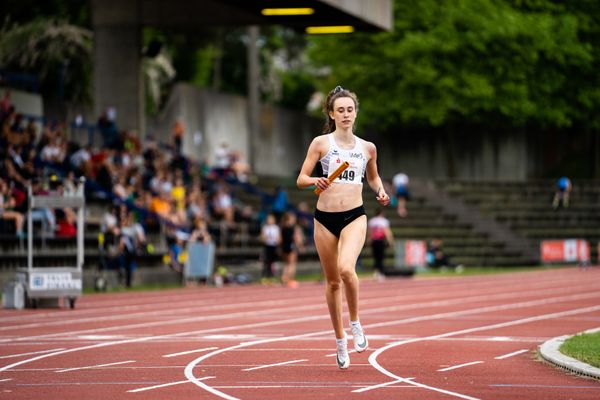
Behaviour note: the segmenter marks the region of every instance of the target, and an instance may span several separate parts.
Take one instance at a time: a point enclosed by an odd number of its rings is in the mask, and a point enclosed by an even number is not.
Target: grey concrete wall
[[[170,129],[177,118],[181,118],[186,129],[183,145],[183,153],[196,161],[207,160],[210,164],[214,158],[214,151],[219,144],[224,141],[228,142],[232,150],[240,151],[248,161],[250,150],[250,136],[248,126],[248,106],[245,98],[198,88],[185,84],[177,84],[162,114],[158,117],[147,119],[147,131],[163,142],[171,142]],[[301,113],[265,105],[261,108],[260,119],[260,134],[256,140],[255,171],[260,174],[283,176],[289,176],[299,169],[305,155],[306,148],[320,127],[320,122]]]
[[[380,174],[385,177],[393,176],[397,171],[403,171],[415,178],[441,179],[448,178],[471,179],[493,179],[522,180],[529,177],[531,166],[535,164],[527,150],[526,135],[521,132],[499,134],[484,132],[464,132],[459,135],[451,135],[440,133],[405,132],[397,137],[384,139],[367,135],[366,139],[374,142],[378,148]]]
[[[455,134],[412,132],[404,132],[394,137],[381,137],[369,132],[357,132],[359,136],[376,144],[378,149],[378,162],[380,173],[383,177],[390,178],[398,171],[404,171],[413,177],[430,178],[493,179],[522,180],[528,178],[536,163],[535,156],[528,151],[527,136],[522,132],[491,133],[478,131]],[[161,117],[148,120],[148,130],[164,141],[169,141],[170,128],[177,117],[181,117],[186,127],[186,135],[184,139],[184,153],[196,160],[212,160],[214,150],[220,142],[227,141],[232,149],[240,151],[247,157],[249,153],[248,107],[245,98],[196,88],[185,84],[179,84],[175,88]],[[310,141],[321,132],[322,121],[304,114],[272,106],[262,105],[260,119],[260,135],[257,139],[255,171],[260,174],[279,176],[292,176],[299,170]],[[198,142],[199,134],[203,140]]]

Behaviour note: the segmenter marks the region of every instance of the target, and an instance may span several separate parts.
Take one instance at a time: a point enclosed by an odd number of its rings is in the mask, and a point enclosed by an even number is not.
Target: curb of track
[[[570,372],[580,375],[597,379],[600,379],[600,369],[566,355],[560,352],[559,349],[563,342],[575,335],[563,335],[565,336],[556,337],[544,342],[539,348],[539,352],[542,358],[555,365]],[[600,331],[600,328],[584,331],[583,333],[594,333]]]

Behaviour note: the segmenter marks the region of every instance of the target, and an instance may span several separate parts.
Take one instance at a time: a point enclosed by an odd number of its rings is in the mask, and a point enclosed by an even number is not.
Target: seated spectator
[[[56,215],[57,223],[56,236],[61,237],[72,238],[77,235],[77,229],[76,225],[77,219],[77,215],[73,209],[69,208],[62,209],[56,209]]]
[[[185,210],[186,206],[186,187],[183,178],[180,172],[175,179],[175,183],[172,187],[171,192],[171,196],[175,202],[177,210]]]
[[[440,269],[444,270],[448,268],[462,268],[462,265],[457,266],[451,262],[449,258],[445,253],[443,249],[443,241],[438,238],[434,238],[428,243],[426,255],[426,259],[428,266],[433,268]]]
[[[552,205],[555,210],[559,208],[561,204],[564,209],[568,208],[570,199],[570,193],[572,189],[572,185],[570,179],[564,176],[558,179],[556,183],[554,196],[553,200]]]
[[[24,223],[24,213],[15,210],[17,203],[15,197],[11,194],[11,190],[7,183],[4,179],[0,178],[0,219],[14,222],[17,237],[21,238],[25,236],[23,229]]]
[[[179,273],[183,275],[184,267],[187,257],[186,244],[191,236],[185,232],[178,230],[176,230],[172,236],[168,240],[169,243],[168,248],[168,264],[170,268]]]
[[[238,181],[246,183],[250,180],[251,170],[250,165],[243,160],[241,152],[237,151],[233,151],[235,152],[231,152],[231,170]]]
[[[129,196],[129,194],[127,182],[127,176],[123,174],[119,174],[121,175],[118,175],[115,183],[113,186],[112,191],[114,195],[118,198],[122,200],[126,200]]]
[[[212,240],[211,236],[208,229],[206,222],[203,217],[196,217],[194,220],[194,226],[189,238],[189,242],[199,242],[207,244],[211,242]]]
[[[52,237],[55,233],[56,229],[56,225],[55,210],[51,208],[35,208],[31,210],[31,217],[33,222],[40,221],[42,226],[42,231],[44,235]],[[41,196],[48,195],[49,191],[43,188],[39,181],[34,181],[32,185],[32,193],[37,196]]]
[[[231,227],[235,225],[235,215],[232,198],[228,186],[224,183],[220,183],[217,188],[216,193],[214,193],[212,202],[211,207],[212,205],[213,214],[216,219],[221,219],[226,225]]]
[[[206,220],[210,219],[209,218],[209,214],[207,202],[206,198],[206,194],[201,191],[199,187],[192,187],[192,191],[188,194],[186,203],[187,209],[188,218],[192,220],[196,218],[201,217]]]
[[[70,156],[69,159],[71,166],[74,169],[78,176],[84,175],[85,176],[91,176],[92,170],[91,160],[92,158],[92,149],[90,145],[86,145],[88,146],[81,147]]]
[[[30,179],[34,177],[35,173],[31,163],[25,162],[21,154],[19,147],[9,144],[8,146],[6,155],[4,159],[4,169],[6,178],[13,183],[25,191]]]
[[[107,109],[100,117],[97,122],[97,126],[102,138],[103,147],[108,148],[116,148],[118,140],[118,129],[114,121],[114,113],[112,109]]]
[[[231,165],[231,159],[229,145],[225,140],[214,150],[214,159],[212,169],[217,178],[222,178],[229,174]]]
[[[66,149],[63,143],[62,138],[56,133],[50,136],[49,143],[42,148],[40,156],[41,160],[51,165],[58,165],[62,164],[66,154]]]
[[[165,190],[161,190],[158,196],[153,196],[151,202],[150,207],[150,211],[155,213],[163,217],[166,217],[170,215],[172,211],[171,203],[171,199],[170,192]]]

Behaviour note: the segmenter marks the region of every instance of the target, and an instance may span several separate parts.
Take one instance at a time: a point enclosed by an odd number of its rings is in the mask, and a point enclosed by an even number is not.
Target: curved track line
[[[28,359],[22,360],[6,366],[0,367],[0,372],[6,371],[14,367],[49,357],[80,351],[124,344],[138,343],[150,340],[172,338],[196,334],[214,332],[221,332],[233,329],[261,327],[317,320],[329,318],[328,314],[315,316],[295,318],[285,320],[269,321],[260,323],[248,324],[226,327],[219,327],[210,329],[189,331],[178,333],[121,340],[101,343],[69,349],[41,355]],[[536,305],[554,303],[567,300],[573,300],[592,297],[600,297],[600,294],[594,293],[559,297],[552,299],[547,298],[540,300],[494,306],[489,306],[455,312],[433,314],[433,315],[408,318],[403,320],[389,321],[388,322],[365,325],[365,327],[375,327],[386,326],[419,321],[430,319],[438,319],[453,316],[472,314],[479,312],[496,311],[502,309],[518,308]],[[260,342],[268,342],[286,340],[287,336],[282,338],[268,339]],[[502,296],[487,296],[488,299]],[[209,357],[216,353],[207,353]],[[331,333],[329,330],[323,332]],[[472,296],[477,298],[482,296]]]
[[[520,308],[537,305],[542,305],[583,298],[600,297],[598,293],[591,293],[560,297],[552,299],[546,299],[494,306],[479,307],[474,309],[442,313],[427,316],[415,317],[399,320],[365,325],[366,328],[394,325],[432,319],[436,319],[510,309]],[[203,383],[194,376],[193,369],[201,362],[216,355],[241,348],[267,343],[271,343],[327,334],[331,334],[331,330],[328,330],[284,337],[264,339],[256,341],[243,343],[214,351],[201,356],[189,363],[184,370],[185,376],[199,387],[213,394],[228,400],[240,400]],[[400,382],[405,382],[415,386],[444,393],[469,400],[477,400],[479,399],[429,386],[404,378],[396,376],[379,365],[373,355],[378,354],[394,346],[388,345],[374,352],[369,358],[371,365],[384,374]],[[416,338],[394,343],[398,345],[455,335],[462,333],[469,333],[494,327],[509,326],[510,322],[504,322],[480,328],[471,328],[459,331],[422,338]],[[536,320],[536,316],[518,320],[521,323]],[[547,315],[557,316],[569,315],[567,311]],[[600,308],[600,306],[593,306],[581,310],[593,311]]]
[[[368,359],[370,364],[381,373],[395,380],[407,383],[408,384],[438,391],[458,397],[468,399],[475,399],[468,396],[435,388],[404,378],[398,376],[381,366],[377,361],[377,357],[389,349],[407,344],[437,339],[487,330],[522,324],[548,319],[550,319],[579,314],[600,310],[600,305],[564,311],[547,314],[494,324],[479,327],[469,328],[437,335],[433,335],[421,338],[416,338],[395,342],[378,349],[371,354]]]

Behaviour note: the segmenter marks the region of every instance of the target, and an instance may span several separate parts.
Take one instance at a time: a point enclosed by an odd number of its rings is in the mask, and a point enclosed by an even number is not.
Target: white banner
[[[67,272],[34,272],[30,274],[29,290],[45,290],[68,289],[72,289],[81,290],[82,286],[82,279],[73,279],[71,273]]]

